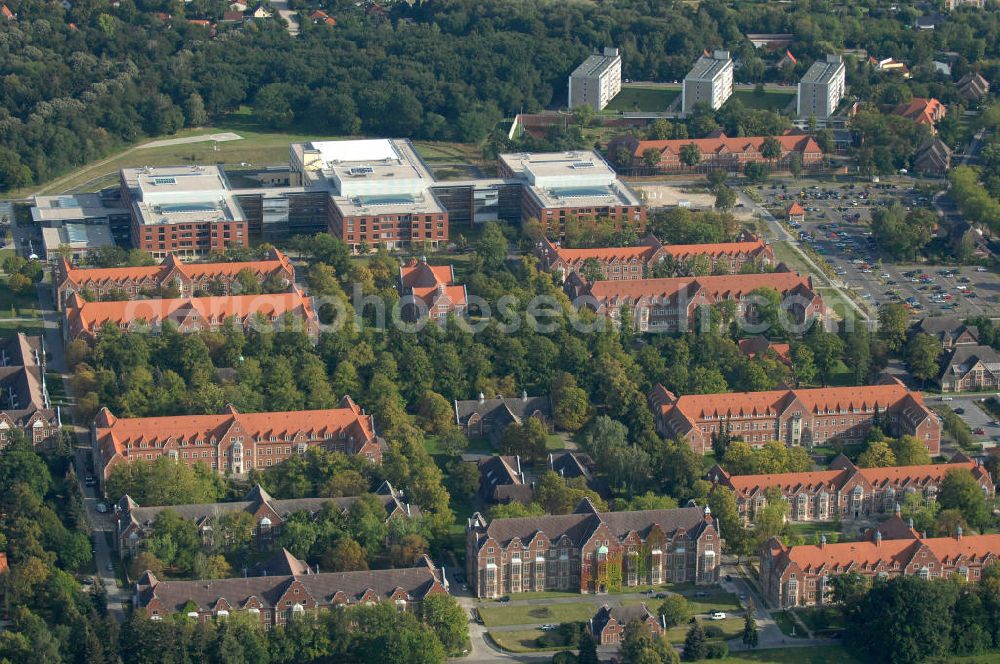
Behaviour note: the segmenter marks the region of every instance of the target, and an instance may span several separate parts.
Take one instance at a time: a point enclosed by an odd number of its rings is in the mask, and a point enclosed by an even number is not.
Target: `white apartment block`
[[[568,91],[569,107],[590,106],[596,111],[601,111],[621,91],[621,57],[617,48],[605,47],[602,54],[592,54],[569,76]]]
[[[717,50],[710,56],[701,56],[683,81],[682,96],[682,111],[686,114],[691,112],[697,104],[702,103],[708,104],[713,110],[717,110],[726,102],[733,92],[733,62],[730,57],[729,51]]]
[[[825,60],[814,62],[798,84],[797,105],[797,117],[802,118],[814,117],[818,120],[825,120],[834,114],[845,93],[845,66],[841,55],[827,55]]]

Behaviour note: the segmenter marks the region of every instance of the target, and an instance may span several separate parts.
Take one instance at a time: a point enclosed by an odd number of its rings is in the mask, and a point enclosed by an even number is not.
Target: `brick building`
[[[584,500],[573,514],[487,520],[478,512],[469,520],[466,533],[467,577],[474,596],[480,598],[494,598],[510,593],[554,590],[604,593],[642,584],[658,585],[666,582],[708,584],[717,582],[722,540],[709,511],[698,507],[664,510],[599,512],[589,500]]]
[[[526,505],[530,504],[534,497],[534,482],[528,483],[522,469],[520,457],[516,455],[495,455],[481,458],[477,462],[477,466],[480,476],[480,496],[487,504],[503,504],[516,502]]]
[[[623,639],[626,626],[633,620],[637,620],[646,626],[653,637],[660,637],[666,632],[663,619],[649,610],[644,602],[637,605],[611,607],[603,605],[591,619],[588,625],[595,640],[600,645],[619,645]]]
[[[956,317],[948,317],[937,316],[920,319],[912,328],[912,334],[924,333],[931,335],[940,342],[945,350],[951,350],[958,346],[979,344],[979,335],[978,328],[973,325],[967,325],[960,319]]]
[[[871,386],[773,390],[769,391],[676,396],[658,384],[649,395],[657,430],[662,436],[684,440],[696,451],[703,454],[711,451],[711,435],[725,428],[735,437],[756,446],[775,439],[791,446],[801,445],[811,447],[837,440],[849,442],[862,442],[875,421],[891,436],[914,435],[925,445],[932,456],[939,455],[941,426],[935,414],[925,405],[920,392],[911,392],[897,379],[887,378],[885,383]]]
[[[252,468],[262,469],[276,465],[296,455],[303,455],[312,446],[364,458],[375,464],[381,463],[382,453],[381,441],[375,435],[373,417],[366,414],[346,395],[337,409],[307,411],[240,413],[230,405],[223,414],[136,418],[116,418],[106,407],[100,410],[92,427],[92,441],[98,473],[103,483],[116,466],[139,460],[150,461],[165,456],[188,465],[204,463],[220,474],[244,477]]]
[[[286,288],[294,283],[294,269],[289,259],[277,249],[271,249],[267,260],[246,262],[186,263],[169,253],[158,266],[83,269],[75,267],[64,259],[57,264],[54,277],[54,288],[57,307],[62,310],[73,293],[89,294],[94,301],[113,296],[122,299],[136,299],[144,293],[170,288],[176,289],[179,297],[193,297],[199,292],[227,295],[233,294],[238,275],[245,270],[254,276],[258,284],[283,282]]]
[[[34,447],[46,447],[59,440],[61,423],[59,411],[51,406],[45,380],[45,355],[43,338],[39,336],[29,336],[20,332],[0,342],[0,452],[10,444],[10,430],[20,430]]]
[[[990,346],[980,345],[957,345],[945,352],[942,362],[942,370],[936,378],[942,392],[996,390],[1000,385],[1000,354]]]
[[[184,257],[224,252],[230,246],[249,247],[248,222],[234,196],[224,172],[219,166],[176,166],[172,167],[147,167],[122,169],[120,173],[121,200],[131,215],[132,245],[162,259],[170,252]]]
[[[716,464],[706,476],[713,483],[733,490],[739,512],[747,524],[753,523],[757,513],[768,504],[766,492],[777,488],[788,505],[787,518],[791,521],[827,521],[869,519],[882,514],[891,514],[909,493],[918,493],[928,502],[934,502],[941,483],[948,471],[955,469],[966,470],[971,473],[988,499],[994,496],[994,483],[987,470],[964,455],[958,455],[946,464],[876,468],[857,468],[847,457],[840,455],[828,470],[760,475],[732,475]]]
[[[771,246],[759,238],[751,237],[744,241],[708,244],[665,245],[650,233],[635,247],[621,247],[568,249],[543,238],[535,249],[543,269],[561,274],[563,278],[572,273],[580,274],[586,264],[592,260],[597,261],[605,280],[637,280],[651,277],[654,267],[665,262],[669,263],[670,271],[676,275],[684,271],[698,258],[704,257],[710,270],[714,272],[739,273],[748,263],[761,267],[774,266],[774,255]]]
[[[498,440],[504,429],[511,424],[522,424],[528,417],[538,418],[550,432],[553,428],[551,402],[549,396],[528,396],[525,390],[519,398],[507,398],[499,396],[487,400],[482,392],[477,400],[454,400],[456,424],[469,437],[489,438],[493,440]]]
[[[432,189],[435,182],[431,171],[421,159],[409,141],[392,139],[363,139],[359,140],[325,141],[292,144],[290,149],[291,169],[307,188],[328,190],[332,203],[328,209],[329,232],[356,250],[363,244],[372,247],[383,245],[389,248],[426,245],[436,247],[447,243],[449,236],[449,214]]]
[[[413,302],[404,305],[403,316],[404,320],[417,320],[421,314],[428,315],[436,321],[442,322],[450,315],[462,316],[467,312],[468,300],[466,286],[454,284],[454,266],[430,266],[424,257],[419,260],[413,259],[400,268],[400,293],[404,298],[411,297]]]
[[[738,341],[738,346],[741,353],[750,359],[772,356],[788,366],[792,366],[791,350],[790,344],[786,343],[773,342],[762,336],[754,336],[742,339]]]
[[[704,172],[717,169],[742,172],[747,163],[767,163],[779,168],[788,168],[791,163],[791,156],[796,153],[800,155],[803,167],[808,168],[820,165],[823,159],[823,153],[816,141],[806,134],[788,134],[775,137],[781,148],[781,154],[777,159],[771,160],[765,158],[762,151],[763,144],[767,137],[728,137],[724,135],[715,138],[656,140],[640,140],[630,135],[611,141],[608,147],[609,154],[613,154],[621,146],[628,150],[635,164],[642,164],[647,150],[654,149],[662,154],[656,169],[663,172]],[[693,167],[683,163],[680,155],[683,147],[694,144],[700,152],[700,161]]]
[[[1000,551],[1000,534],[963,536],[960,527],[955,536],[934,538],[912,537],[888,539],[877,530],[870,541],[827,543],[787,547],[777,538],[772,538],[761,547],[760,580],[766,601],[773,607],[811,606],[831,603],[829,578],[854,571],[870,579],[914,575],[927,579],[947,578],[956,575],[969,582],[979,581],[983,568],[994,563]]]
[[[319,322],[310,297],[305,296],[293,285],[290,292],[270,294],[97,302],[86,302],[77,292],[71,295],[66,304],[63,332],[66,340],[97,337],[104,325],[110,325],[124,331],[148,330],[158,334],[164,323],[170,322],[182,333],[220,330],[230,319],[245,330],[256,325],[282,327],[289,317],[303,328],[308,335],[315,339],[319,332]]]
[[[575,273],[566,281],[566,289],[571,298],[587,298],[582,305],[611,318],[616,324],[620,322],[622,309],[626,308],[631,314],[633,325],[641,332],[675,332],[694,329],[698,308],[728,301],[735,302],[737,317],[753,318],[755,305],[746,301],[751,292],[761,288],[777,290],[782,299],[782,306],[791,320],[800,324],[824,315],[825,309],[821,295],[813,289],[811,277],[785,271],[781,272],[724,276],[685,277],[646,279],[630,281],[616,280],[599,281],[589,284]]]
[[[538,220],[552,235],[561,238],[564,234],[566,217],[585,219],[609,219],[617,230],[630,225],[638,234],[645,231],[647,209],[641,200],[626,184],[619,180],[614,170],[600,155],[591,151],[575,151],[562,153],[537,153],[501,154],[498,159],[498,177],[520,182],[522,188],[521,215],[522,222],[532,219]]]
[[[115,511],[117,544],[120,557],[132,556],[144,549],[156,518],[162,511],[169,510],[196,524],[204,546],[210,548],[217,544],[219,521],[224,515],[242,512],[250,514],[254,521],[253,539],[256,546],[263,549],[270,548],[281,533],[284,525],[292,514],[303,511],[313,517],[330,505],[345,514],[359,497],[274,499],[259,485],[255,485],[241,501],[205,504],[142,507],[127,495],[123,496]],[[420,508],[406,502],[402,492],[395,490],[386,480],[374,493],[386,510],[385,521],[397,518],[407,519],[421,516]]]
[[[316,572],[300,561],[291,558],[288,570],[294,573],[228,579],[160,581],[149,571],[145,572],[136,583],[133,601],[136,609],[152,620],[161,620],[173,614],[184,613],[189,617],[201,621],[225,617],[235,612],[245,612],[259,619],[265,629],[284,625],[295,616],[316,616],[320,610],[382,602],[392,602],[398,610],[417,611],[425,597],[448,593],[444,575],[425,555],[411,568],[331,573]]]
[[[935,126],[947,113],[947,107],[935,98],[918,98],[914,97],[910,102],[898,105],[893,111],[894,115],[904,117],[916,123],[929,127],[932,134],[936,134]]]

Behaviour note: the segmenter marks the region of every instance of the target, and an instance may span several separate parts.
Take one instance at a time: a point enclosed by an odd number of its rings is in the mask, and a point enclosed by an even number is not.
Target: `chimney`
[[[921,534],[921,539],[925,539],[927,538],[927,534],[926,531],[923,531]]]
[[[820,548],[823,549],[825,548],[827,542],[825,534],[821,534],[819,545]]]
[[[480,392],[478,398],[478,400],[480,404],[484,403],[485,399],[485,396],[483,392]]]
[[[320,568],[318,562],[315,567],[315,573],[318,575],[320,572]]]
[[[411,515],[411,507],[409,503],[406,503],[406,507],[407,517],[410,517]]]
[[[522,394],[521,396],[522,402],[526,402],[528,399],[527,393],[526,390],[522,390]]]
[[[881,545],[882,539],[882,535],[880,531],[881,530],[876,530],[875,535],[875,543],[877,547]]]
[[[901,507],[899,503],[896,503],[894,507],[894,512],[896,516],[900,516],[901,514]]]
[[[912,517],[911,516],[908,520],[908,527],[911,529],[915,528],[914,527],[914,522]]]
[[[521,468],[521,464],[519,455],[515,455],[516,464],[517,468],[517,473],[521,475],[523,475]]]
[[[963,534],[963,528],[959,525],[956,530],[956,540],[961,541]]]

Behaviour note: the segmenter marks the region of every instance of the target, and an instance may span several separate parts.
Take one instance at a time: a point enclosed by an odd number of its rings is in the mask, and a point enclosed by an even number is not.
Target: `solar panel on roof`
[[[575,162],[571,165],[574,169],[585,168],[592,168],[596,165],[592,162],[588,162],[580,161],[579,162]]]
[[[362,166],[358,167],[350,167],[347,172],[352,175],[368,175],[374,173],[374,169],[369,166]]]
[[[176,184],[176,179],[173,177],[153,177],[153,185],[171,185]]]

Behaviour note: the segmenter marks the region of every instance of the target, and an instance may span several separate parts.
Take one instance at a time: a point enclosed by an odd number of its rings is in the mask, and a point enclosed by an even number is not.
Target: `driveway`
[[[88,521],[94,545],[94,554],[97,574],[108,593],[108,612],[118,623],[124,623],[127,617],[127,613],[122,604],[130,601],[131,595],[127,588],[121,588],[113,567],[117,557],[107,541],[107,534],[114,535],[115,528],[113,519],[109,513],[102,514],[97,511],[97,506],[102,500],[97,493],[96,487],[86,487],[84,481],[88,473],[87,460],[92,451],[89,445],[78,444],[75,457],[75,471],[84,496]]]

